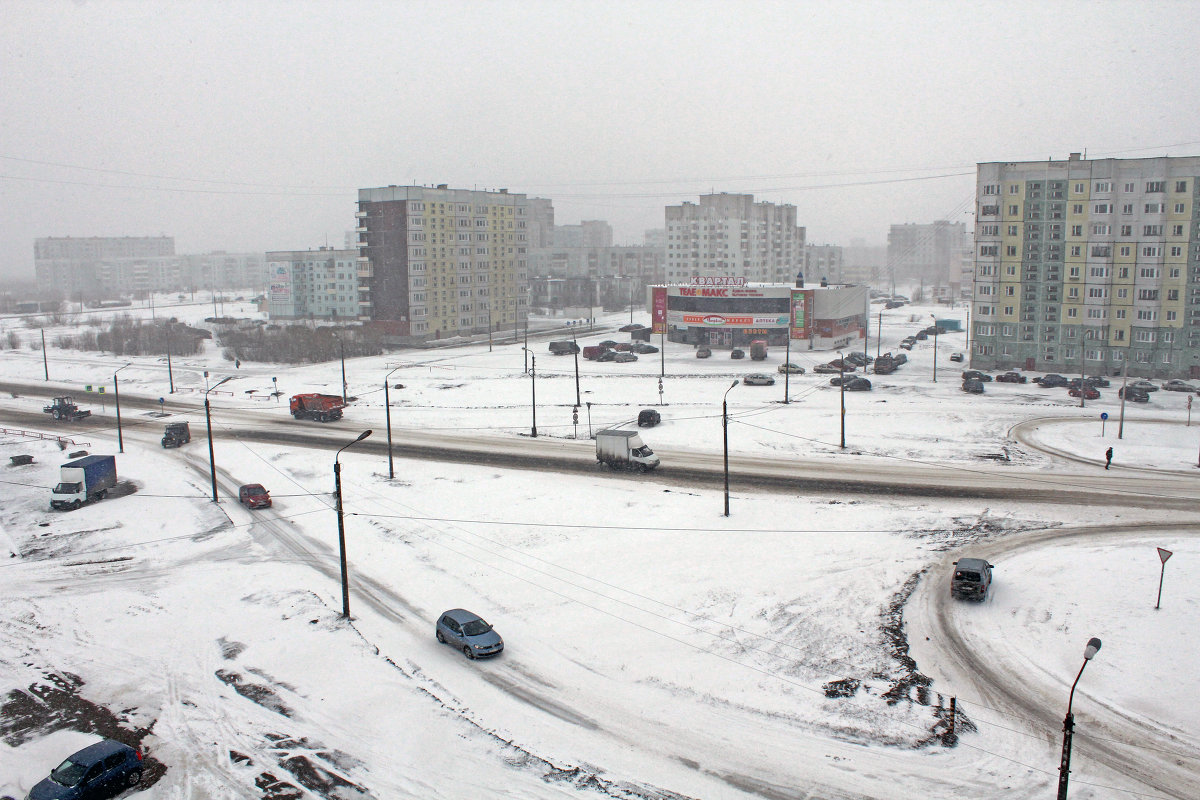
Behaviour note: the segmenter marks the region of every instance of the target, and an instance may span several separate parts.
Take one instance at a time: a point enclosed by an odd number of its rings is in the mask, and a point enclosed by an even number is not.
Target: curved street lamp
[[[934,344],[933,361],[933,382],[937,383],[937,357],[938,349],[937,345],[938,329],[937,322],[935,313],[930,315],[934,322],[933,346]]]
[[[384,383],[385,401],[385,411],[388,451],[389,473],[389,479],[394,479],[394,472],[392,452],[392,438],[390,418],[390,412],[389,389],[388,380],[393,373],[405,365],[401,365],[389,371],[385,377]]]
[[[348,578],[344,526],[339,457],[342,451],[371,435],[373,430],[369,429],[360,434],[357,438],[339,449],[335,455],[334,471],[335,479],[335,498],[338,526],[343,607],[342,615],[345,620],[350,620],[348,586]]]
[[[1068,705],[1063,728],[1063,744],[1057,799],[1066,800],[1067,796],[1069,769],[1074,722],[1072,711],[1073,695],[1083,671],[1087,664],[1101,648],[1101,639],[1093,637],[1089,641],[1085,650],[1083,663],[1071,688]]]
[[[119,445],[119,452],[123,454],[123,442],[121,420],[119,401],[119,386],[117,373],[132,365],[128,363],[114,371],[114,389]]]
[[[215,461],[211,428],[210,403],[209,404],[208,394],[222,384],[232,379],[233,376],[227,376],[206,389],[204,397],[204,405],[206,417],[206,423],[209,453],[210,457],[210,467],[211,485],[214,503],[218,502],[217,485],[215,474]]]
[[[735,379],[723,395],[722,408],[723,444],[724,464],[724,516],[728,517],[730,513],[729,486],[729,469],[728,436],[727,395],[732,389],[738,385],[739,381]]]

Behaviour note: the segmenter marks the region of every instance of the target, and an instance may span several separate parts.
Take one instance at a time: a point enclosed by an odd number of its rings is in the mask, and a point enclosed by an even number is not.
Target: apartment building
[[[42,292],[59,294],[65,299],[78,302],[102,299],[125,293],[177,288],[181,267],[175,259],[175,245],[173,237],[47,237],[35,239],[34,265],[38,289]]]
[[[666,281],[685,282],[694,277],[737,277],[749,281],[771,283],[790,283],[804,267],[805,228],[796,225],[796,206],[754,201],[753,195],[721,193],[701,196],[698,204],[689,202],[666,208]]]
[[[1200,174],[1200,156],[1086,160],[1073,153],[1067,160],[978,164],[977,173],[972,322],[972,365],[979,368],[1020,368],[1071,373],[1190,378],[1200,377]]]
[[[526,314],[528,285],[528,248],[529,204],[525,195],[506,192],[451,189],[445,183],[436,187],[400,186],[360,189],[358,203],[358,318],[373,322],[394,335],[422,338],[439,338],[517,326]]]
[[[824,245],[806,244],[805,249],[805,271],[811,280],[825,280],[831,283],[846,283],[843,269],[844,263],[843,248],[835,245]]]
[[[934,299],[944,301],[961,296],[962,258],[967,226],[961,222],[939,220],[928,224],[899,224],[890,226],[887,251],[887,265],[891,282],[910,281],[918,286]]]
[[[322,247],[317,250],[285,251],[266,252],[265,259],[270,281],[267,295],[269,316],[273,319],[302,319],[321,318],[357,320],[359,311],[358,272],[358,250]]]

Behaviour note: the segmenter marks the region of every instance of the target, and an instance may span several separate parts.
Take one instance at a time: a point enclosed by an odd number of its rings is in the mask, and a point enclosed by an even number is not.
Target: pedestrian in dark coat
[[[1113,448],[1109,447],[1106,452],[1106,464],[1105,469],[1108,470],[1111,464],[1113,456]]]

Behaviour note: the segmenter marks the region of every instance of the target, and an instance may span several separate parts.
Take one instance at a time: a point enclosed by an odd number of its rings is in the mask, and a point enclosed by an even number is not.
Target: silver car
[[[435,634],[438,642],[451,645],[460,650],[470,659],[498,655],[504,648],[502,639],[489,624],[477,615],[464,609],[454,609],[443,613],[437,622]]]
[[[746,385],[763,385],[767,386],[775,384],[775,379],[770,375],[758,373],[745,375],[742,382]]]

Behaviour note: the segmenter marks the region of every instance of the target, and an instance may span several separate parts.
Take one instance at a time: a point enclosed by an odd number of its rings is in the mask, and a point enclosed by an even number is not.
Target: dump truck
[[[186,443],[190,442],[190,427],[188,422],[167,423],[161,442],[163,448],[174,447],[178,447]]]
[[[295,419],[310,419],[322,422],[336,421],[343,416],[343,409],[346,404],[341,396],[312,393],[294,395],[290,399],[290,412]]]
[[[549,344],[549,351],[555,355],[562,355],[579,353],[580,349],[576,342],[569,340],[562,340],[558,341],[551,341]]]
[[[86,502],[103,499],[109,489],[116,487],[117,477],[114,455],[90,455],[62,464],[60,468],[60,481],[52,490],[51,507],[55,509],[77,509]]]
[[[52,414],[55,419],[73,421],[91,416],[91,411],[78,408],[71,396],[54,397],[51,404],[43,407],[43,412]]]
[[[596,457],[598,462],[612,469],[637,470],[646,472],[658,466],[661,460],[641,439],[638,431],[614,430],[600,430],[596,435]]]

